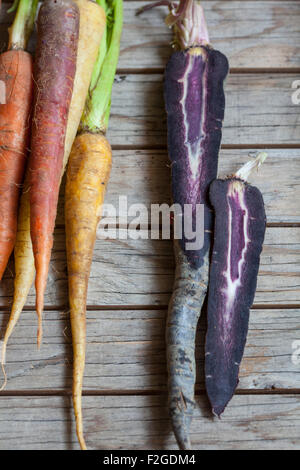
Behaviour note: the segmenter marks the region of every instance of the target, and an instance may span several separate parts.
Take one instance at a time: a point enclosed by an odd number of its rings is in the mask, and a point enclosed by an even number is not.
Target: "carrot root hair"
[[[82,451],[83,450],[87,450],[86,442],[85,442],[83,430],[82,404],[81,390],[82,386],[82,376],[80,381],[79,379],[75,385],[74,383],[73,399],[73,403],[75,414],[76,427],[76,431],[77,437]]]
[[[6,343],[4,339],[3,343],[1,340],[1,367],[4,379],[4,381],[1,387],[0,386],[0,391],[3,391],[5,388],[7,384],[7,375],[5,369],[6,348],[7,341]]]
[[[42,322],[42,311],[38,309],[37,310],[38,321],[37,338],[37,346],[39,350],[42,342],[43,331]]]

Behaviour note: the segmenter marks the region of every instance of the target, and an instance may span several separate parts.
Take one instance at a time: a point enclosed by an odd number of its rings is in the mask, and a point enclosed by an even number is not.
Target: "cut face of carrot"
[[[207,46],[191,48],[187,51],[178,51],[172,54],[166,67],[165,76],[164,93],[167,113],[168,135],[168,150],[172,165],[172,188],[173,202],[181,205],[190,204],[192,208],[192,217],[193,227],[195,227],[196,208],[197,204],[204,204],[204,220],[205,226],[204,247],[199,250],[186,250],[187,239],[183,236],[180,241],[180,245],[192,266],[199,267],[203,264],[203,258],[209,249],[212,229],[212,214],[208,199],[208,189],[210,182],[217,177],[218,156],[222,132],[222,124],[224,117],[225,101],[223,84],[228,72],[228,61],[222,53]],[[184,226],[182,231],[184,235]]]
[[[19,194],[22,184],[27,154],[30,123],[30,114],[33,84],[32,75],[32,59],[29,53],[20,50],[4,52],[0,57],[0,80],[4,85],[3,90],[5,94],[5,103],[0,105],[0,228],[0,279],[1,279],[11,253],[14,247],[16,237]]]
[[[207,393],[215,415],[220,416],[233,395],[237,385],[239,369],[243,354],[247,336],[250,308],[253,302],[255,293],[259,263],[265,233],[266,219],[262,195],[257,188],[237,178],[231,178],[224,180],[215,180],[210,187],[210,198],[215,211],[215,231],[210,273],[207,318],[208,322],[205,361],[206,385]]]

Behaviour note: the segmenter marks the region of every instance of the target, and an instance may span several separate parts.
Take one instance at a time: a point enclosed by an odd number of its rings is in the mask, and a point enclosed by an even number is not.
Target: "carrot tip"
[[[40,349],[42,340],[42,329],[38,328],[37,337],[37,348]]]
[[[78,436],[79,445],[80,443],[81,450],[87,450],[87,447],[83,436],[79,436],[78,434],[77,438]]]
[[[191,443],[189,434],[192,417],[192,410],[180,409],[182,410],[177,409],[173,414],[171,410],[171,417],[173,429],[179,449],[182,450],[192,450]],[[193,410],[194,406],[193,404],[192,408]]]
[[[37,339],[37,346],[39,350],[41,345],[43,333],[42,322],[42,315],[40,311],[37,312],[38,316],[38,322]]]
[[[4,381],[0,389],[0,391],[3,391],[5,388],[7,384],[7,377],[4,364],[5,366],[6,348],[6,343],[1,341],[1,366],[4,379]]]
[[[7,382],[7,377],[4,365],[5,364],[1,363],[2,372],[4,377],[4,381],[0,389],[0,392],[4,390],[6,388]]]
[[[189,435],[183,430],[182,429],[178,429],[176,430],[175,431],[175,436],[180,450],[192,450],[192,448]]]

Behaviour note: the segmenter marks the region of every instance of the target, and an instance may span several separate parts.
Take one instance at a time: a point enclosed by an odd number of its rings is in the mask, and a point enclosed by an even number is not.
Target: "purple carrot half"
[[[217,179],[210,185],[209,196],[215,212],[214,240],[209,281],[208,308],[208,324],[205,353],[205,363],[206,389],[214,414],[220,416],[233,395],[238,383],[239,366],[243,355],[248,329],[249,314],[254,298],[256,287],[260,256],[264,240],[266,221],[263,198],[259,190],[246,182],[249,174],[263,162],[266,157],[266,153],[260,153],[255,160],[244,165],[235,175],[223,180]]]
[[[173,202],[179,204],[183,212],[187,203],[192,209],[192,224],[194,230],[197,209],[197,205],[204,204],[204,246],[198,249],[188,249],[188,241],[184,234],[180,240],[174,240],[176,271],[173,293],[169,306],[166,334],[169,401],[169,409],[174,432],[180,449],[190,449],[191,445],[189,436],[190,426],[195,405],[194,392],[196,376],[195,357],[195,344],[196,328],[207,290],[209,267],[209,256],[213,218],[207,195],[209,185],[216,177],[221,134],[225,103],[223,83],[228,71],[228,62],[225,56],[210,46],[203,10],[199,2],[192,0],[181,0],[179,5],[163,1],[154,5],[168,5],[170,12],[166,19],[166,24],[173,27],[174,35],[173,45],[177,50],[172,54],[166,67],[164,85],[164,95],[167,114],[168,140],[168,151],[172,166],[172,188]]]

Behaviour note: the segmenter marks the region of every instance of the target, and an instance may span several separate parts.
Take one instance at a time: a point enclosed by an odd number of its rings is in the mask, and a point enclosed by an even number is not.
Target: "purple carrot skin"
[[[195,334],[203,303],[207,292],[212,224],[212,214],[207,195],[209,185],[217,175],[217,166],[225,104],[223,83],[228,71],[228,62],[225,56],[210,46],[203,10],[199,2],[192,0],[181,0],[178,6],[164,1],[157,4],[169,5],[170,12],[165,23],[174,29],[174,45],[178,50],[172,54],[166,67],[164,85],[164,95],[167,114],[168,140],[168,151],[172,166],[172,188],[173,202],[179,204],[182,209],[186,203],[192,206],[192,222],[195,229],[196,205],[204,204],[204,221],[205,231],[203,248],[189,251],[186,237],[174,242],[176,269],[173,293],[169,306],[166,334],[169,400],[169,409],[174,432],[180,449],[191,449],[189,430],[195,404],[194,393],[196,373],[195,360]]]
[[[211,184],[209,192],[211,202],[215,212],[215,223],[213,249],[210,273],[208,301],[208,324],[205,353],[205,364],[206,388],[213,412],[216,416],[220,416],[233,395],[238,383],[239,366],[243,355],[248,329],[249,311],[254,299],[256,287],[260,256],[264,240],[266,221],[263,198],[259,190],[245,181],[252,170],[260,165],[266,157],[266,153],[260,153],[255,161],[250,162],[240,169],[235,175],[224,180],[218,179]]]
[[[44,301],[44,296],[53,241],[53,235],[57,206],[60,178],[63,161],[65,136],[69,107],[71,100],[75,73],[79,25],[79,11],[77,5],[70,0],[45,0],[40,9],[37,24],[37,43],[34,73],[34,111],[32,127],[31,152],[29,163],[30,209],[31,236],[36,270],[36,307],[39,320],[38,345],[40,344],[42,335],[41,320]]]

